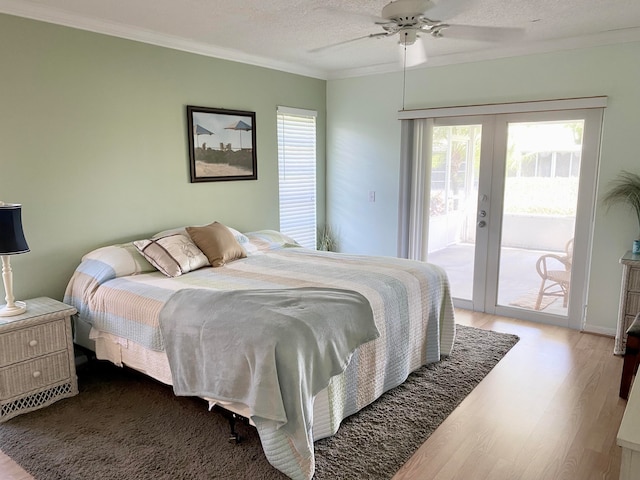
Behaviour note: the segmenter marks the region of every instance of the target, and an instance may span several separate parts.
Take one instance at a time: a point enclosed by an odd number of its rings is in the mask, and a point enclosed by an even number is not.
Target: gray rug
[[[266,462],[256,431],[243,423],[237,428],[244,440],[238,445],[228,443],[228,422],[218,413],[208,412],[204,401],[196,398],[175,397],[171,389],[131,370],[117,368],[105,362],[95,361],[78,369],[80,394],[38,411],[16,417],[0,425],[0,448],[38,480],[135,479],[143,480],[248,479],[273,480],[287,478]],[[420,368],[402,385],[382,396],[378,401],[344,421],[336,436],[316,442],[317,480],[342,479],[389,479],[519,339],[515,336],[459,326],[453,354],[439,363]]]

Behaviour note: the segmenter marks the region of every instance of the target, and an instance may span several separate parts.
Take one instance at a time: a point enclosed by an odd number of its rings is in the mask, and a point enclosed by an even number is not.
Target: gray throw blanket
[[[367,298],[354,291],[324,288],[299,288],[293,289],[218,291],[199,289],[178,290],[164,306],[160,314],[160,325],[171,370],[174,390],[177,395],[208,397],[242,403],[248,406],[261,438],[279,429],[284,431],[301,456],[313,462],[312,412],[314,396],[327,386],[331,377],[340,373],[346,368],[354,350],[361,345],[380,336]]]

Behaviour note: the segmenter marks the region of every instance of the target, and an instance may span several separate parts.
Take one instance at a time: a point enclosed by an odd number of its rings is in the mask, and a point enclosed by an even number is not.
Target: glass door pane
[[[434,126],[432,138],[432,151],[428,238],[428,261],[444,268],[450,280],[452,293],[455,298],[472,301],[473,287],[476,228],[475,224],[477,206],[481,135],[481,125],[457,125],[455,126]]]
[[[527,122],[509,123],[507,129],[507,153],[504,183],[504,195],[499,262],[498,294],[497,305],[567,316],[568,306],[579,181],[584,125],[584,120],[559,121]]]

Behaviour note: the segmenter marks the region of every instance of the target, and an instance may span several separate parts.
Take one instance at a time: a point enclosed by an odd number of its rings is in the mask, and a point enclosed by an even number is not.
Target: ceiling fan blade
[[[440,30],[443,37],[467,40],[473,40],[491,42],[513,41],[521,38],[524,34],[525,30],[521,28],[501,27],[474,26],[470,25],[460,25],[450,24]]]
[[[470,9],[477,0],[440,0],[435,5],[424,12],[424,16],[432,20],[437,20],[444,21],[453,18],[464,11]]]
[[[309,50],[310,53],[317,53],[329,49],[335,48],[352,43],[365,39],[370,38],[378,38],[392,35],[386,32],[382,32],[384,33],[379,33],[366,35],[327,45],[313,49]]]
[[[366,36],[362,36],[331,44],[309,50],[310,53],[316,53],[329,49],[334,48],[351,43],[364,39],[369,37],[369,35],[364,35]]]

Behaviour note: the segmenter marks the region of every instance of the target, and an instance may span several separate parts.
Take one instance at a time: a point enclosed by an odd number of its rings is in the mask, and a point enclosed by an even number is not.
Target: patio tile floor
[[[546,253],[559,253],[545,251],[516,248],[502,248],[500,280],[499,305],[512,306],[510,303],[526,295],[536,294],[540,286],[541,279],[536,270],[536,263],[539,257]],[[473,277],[472,279],[474,251],[474,244],[457,244],[429,254],[428,261],[444,268],[449,278],[453,296],[457,298],[471,299]],[[562,300],[558,299],[543,311],[566,315],[567,309],[562,307]]]

